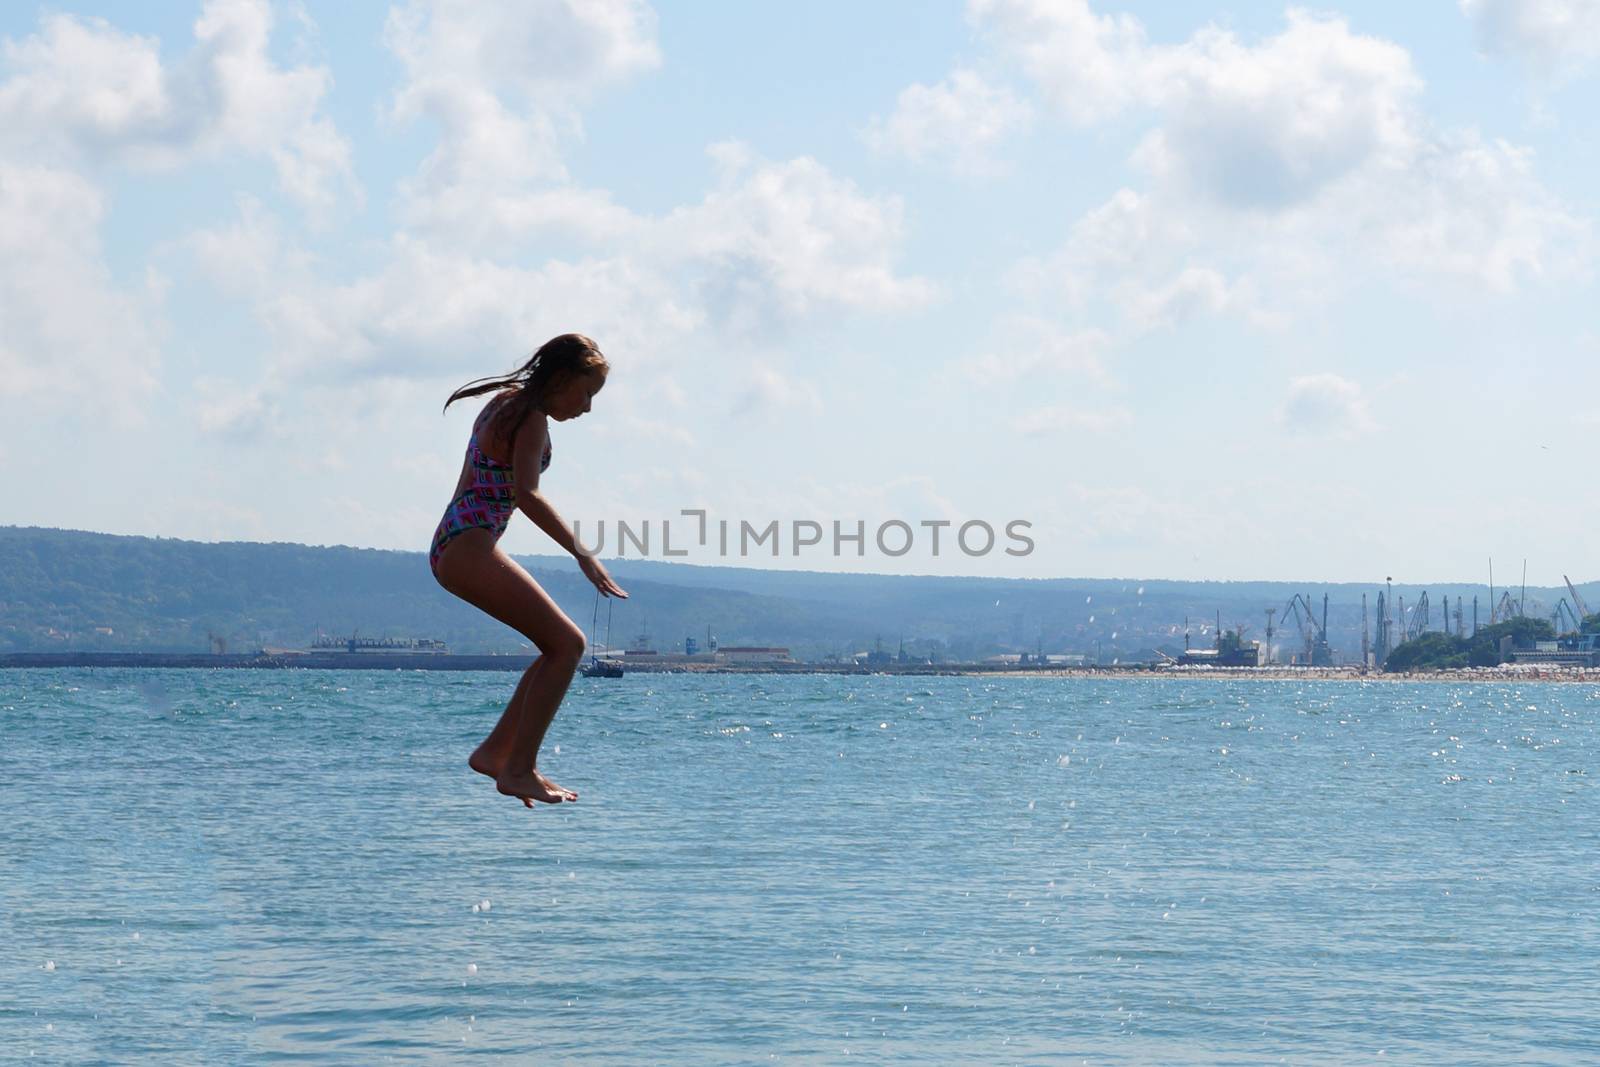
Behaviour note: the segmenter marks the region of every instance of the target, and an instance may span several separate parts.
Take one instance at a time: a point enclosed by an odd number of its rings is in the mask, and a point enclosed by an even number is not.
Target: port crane
[[[1560,598],[1553,619],[1554,626],[1557,633],[1578,633],[1581,629],[1581,620],[1569,605],[1566,598]],[[1570,619],[1570,626],[1566,624]]]
[[[1509,590],[1504,590],[1492,618],[1502,621],[1508,621],[1512,618],[1522,616],[1521,608],[1515,599],[1511,597]]]
[[[1287,603],[1282,613],[1286,621],[1292,618],[1299,632],[1304,645],[1304,663],[1309,664],[1311,659],[1314,639],[1312,626],[1310,625],[1311,611],[1307,602],[1303,618],[1299,606],[1306,601],[1302,594],[1296,592]]]
[[[1377,597],[1376,614],[1376,638],[1374,658],[1376,663],[1381,666],[1392,649],[1391,626],[1389,607],[1389,591],[1380,590]]]
[[[1591,614],[1587,606],[1568,577],[1564,573],[1563,577],[1572,599],[1572,607],[1576,609],[1581,626],[1581,621]]]
[[[1315,612],[1309,600],[1304,594],[1296,593],[1291,597],[1282,614],[1287,619],[1292,617],[1304,643],[1304,664],[1313,666],[1332,665],[1332,656],[1326,638],[1326,622],[1328,597],[1324,597],[1322,621],[1319,627]]]
[[[1430,624],[1430,606],[1428,592],[1423,590],[1411,610],[1410,618],[1404,622],[1402,640],[1412,640],[1426,632]]]

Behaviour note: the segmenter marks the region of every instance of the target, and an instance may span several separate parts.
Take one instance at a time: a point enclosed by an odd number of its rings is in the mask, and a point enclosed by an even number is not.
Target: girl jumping
[[[454,496],[434,534],[428,562],[440,586],[518,631],[539,650],[494,729],[469,757],[470,768],[495,780],[499,793],[520,798],[530,809],[534,800],[552,803],[577,800],[577,794],[552,782],[536,769],[540,745],[586,649],[585,634],[521,566],[497,546],[513,512],[519,509],[575,559],[585,576],[606,596],[627,597],[596,557],[582,551],[569,527],[539,490],[540,476],[550,462],[549,420],[566,421],[588,412],[610,366],[592,339],[578,334],[565,334],[548,341],[518,370],[502,377],[476,380],[456,390],[445,404],[493,391],[476,420]]]

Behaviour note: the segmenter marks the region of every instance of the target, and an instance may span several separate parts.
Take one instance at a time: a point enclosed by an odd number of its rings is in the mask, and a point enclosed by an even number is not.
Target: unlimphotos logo
[[[977,518],[958,523],[950,519],[884,520],[870,530],[866,519],[847,520],[773,519],[762,522],[710,518],[707,509],[681,509],[680,517],[696,520],[693,529],[684,531],[681,523],[675,544],[672,519],[613,520],[613,539],[608,542],[606,520],[597,520],[595,545],[584,541],[581,520],[573,521],[574,537],[585,554],[650,557],[657,545],[661,557],[684,557],[694,548],[714,550],[718,556],[792,555],[866,556],[869,546],[884,556],[899,558],[921,547],[934,557],[953,550],[971,557],[983,557],[999,549],[1009,556],[1030,556],[1036,544],[1026,531],[1033,529],[1030,520],[1012,519],[998,525],[1004,533],[1004,546],[995,524]]]

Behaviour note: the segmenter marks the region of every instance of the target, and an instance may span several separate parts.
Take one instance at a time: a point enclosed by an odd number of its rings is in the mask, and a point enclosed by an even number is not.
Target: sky
[[[203,540],[288,541],[424,551],[456,480],[477,401],[440,408],[455,386],[516,368],[547,337],[574,330],[594,337],[613,366],[589,416],[552,427],[553,460],[540,489],[581,530],[650,523],[681,548],[697,520],[780,524],[780,555],[692,548],[689,561],[770,567],[1029,577],[1454,581],[1521,573],[1539,585],[1600,577],[1593,447],[1600,431],[1595,215],[1600,212],[1600,0],[1475,0],[1327,5],[1087,3],[1076,0],[759,4],[538,0],[307,5],[259,0],[88,5],[0,7],[0,523]],[[791,545],[795,520],[867,526],[864,555]],[[1000,535],[985,555],[952,550],[950,530],[982,520]],[[503,541],[512,553],[559,551],[521,516]],[[872,536],[891,519],[911,528],[911,551],[890,555]],[[1033,550],[1008,556],[1005,524],[1021,520]]]

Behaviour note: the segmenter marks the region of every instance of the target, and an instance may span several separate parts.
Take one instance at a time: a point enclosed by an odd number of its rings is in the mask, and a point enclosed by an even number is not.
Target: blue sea
[[[578,803],[527,811],[467,769],[464,757],[496,720],[517,679],[513,673],[0,670],[0,1060],[68,1064],[543,1064],[1594,1063],[1600,1060],[1600,686],[1568,684],[634,675],[620,680],[577,679],[547,741],[541,768],[582,795]]]

